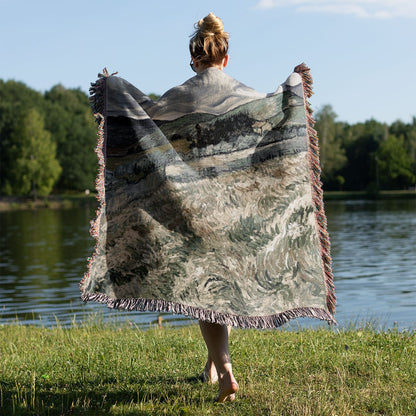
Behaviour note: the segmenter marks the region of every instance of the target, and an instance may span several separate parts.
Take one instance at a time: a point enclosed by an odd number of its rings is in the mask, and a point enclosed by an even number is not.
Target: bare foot
[[[235,400],[235,394],[233,394],[235,393],[231,394],[225,397],[224,401],[222,402],[217,401],[220,403],[229,402],[231,402]]]
[[[210,384],[214,384],[219,381],[218,380],[218,375],[215,366],[213,362],[209,357],[203,371],[200,376],[201,380]]]
[[[219,380],[219,386],[220,388],[218,397],[215,400],[216,402],[221,403],[229,401],[233,401],[235,398],[235,393],[240,389],[233,375],[229,373],[225,373]]]

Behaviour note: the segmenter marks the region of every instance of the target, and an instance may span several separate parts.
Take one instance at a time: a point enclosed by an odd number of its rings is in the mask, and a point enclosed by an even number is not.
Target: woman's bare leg
[[[208,358],[205,366],[203,371],[201,375],[201,379],[211,384],[215,384],[218,380],[218,376],[216,368],[214,363],[211,357],[209,351],[208,353]],[[228,337],[229,336],[231,331],[232,326],[227,326]]]
[[[233,375],[228,346],[228,338],[229,330],[226,325],[215,324],[203,321],[199,321],[201,332],[207,346],[209,356],[207,364],[209,364],[209,360],[211,359],[215,366],[219,383],[219,394],[216,400],[221,402],[234,400],[235,396],[234,393],[238,391],[238,385]],[[209,366],[210,370],[213,366]]]
[[[218,380],[218,376],[217,371],[215,367],[215,365],[209,353],[208,354],[208,358],[206,364],[202,373],[200,377],[202,380],[211,384],[215,384]]]

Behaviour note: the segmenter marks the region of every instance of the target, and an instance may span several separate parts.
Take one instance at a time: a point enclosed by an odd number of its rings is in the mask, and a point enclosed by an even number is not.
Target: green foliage
[[[388,131],[387,125],[378,122],[374,120],[369,120],[364,123],[360,123],[350,127],[350,140],[346,147],[346,151],[348,159],[348,164],[343,172],[343,176],[348,180],[348,189],[356,189],[360,190],[369,189],[377,189],[376,177],[375,154],[381,142],[387,137]]]
[[[148,97],[154,101],[158,100],[160,97],[160,95],[154,93],[150,93],[149,92]]]
[[[406,124],[400,121],[397,121],[392,124],[389,130],[391,134],[398,138],[402,138],[403,142],[403,146],[405,149],[407,154],[410,158],[412,162],[411,170],[413,175],[416,176],[416,117],[413,117],[412,122],[408,124]]]
[[[41,108],[43,103],[43,95],[27,86],[22,82],[11,80],[5,82],[2,80],[0,80],[0,103],[19,104],[27,108],[35,107],[36,108]]]
[[[390,135],[387,139],[381,143],[376,153],[376,159],[378,166],[380,183],[385,187],[391,189],[401,189],[405,188],[415,181],[415,176],[412,172],[412,160],[404,146],[404,140],[402,137],[398,138],[392,135]]]
[[[22,113],[18,122],[11,136],[12,147],[10,153],[13,157],[14,162],[11,170],[13,181],[11,185],[14,193],[23,195],[32,194],[36,199],[37,195],[46,197],[51,191],[62,170],[56,158],[56,144],[52,142],[50,133],[44,129],[44,121],[42,116],[35,109],[31,109],[26,113]]]
[[[52,132],[55,141],[57,145],[57,157],[63,169],[63,173],[58,184],[58,188],[62,190],[76,190],[80,191],[93,188],[97,169],[96,157],[94,150],[96,143],[96,126],[89,105],[88,98],[82,91],[74,89],[66,89],[61,85],[56,85],[49,91],[45,93],[45,102],[47,110],[45,120],[47,129]]]
[[[343,127],[342,123],[337,123],[336,120],[337,116],[330,105],[325,105],[317,114],[315,128],[319,132],[320,148],[320,160],[322,171],[322,179],[327,182],[331,182],[336,181],[336,173],[346,165],[347,161],[345,154],[345,150],[342,146],[341,139],[343,131]]]
[[[381,189],[402,189],[414,184],[416,173],[416,118],[408,124],[396,120],[391,126],[374,120],[370,120],[352,125],[336,121],[336,115],[331,106],[326,105],[316,113],[316,124],[320,145],[320,157],[322,172],[322,178],[325,190],[331,190],[364,191],[376,193]]]
[[[86,189],[93,189],[97,168],[96,156],[94,150],[96,143],[96,128],[87,95],[78,89],[65,89],[62,85],[57,85],[44,94],[35,91],[20,82],[10,81],[5,82],[0,80],[0,192],[7,195],[19,193],[27,193],[28,171],[35,169],[34,162],[29,163],[23,162],[25,151],[22,146],[27,144],[27,140],[19,136],[24,129],[20,124],[26,114],[33,108],[44,121],[43,129],[49,133],[38,135],[36,140],[44,140],[51,152],[55,151],[62,172],[57,183],[56,178],[56,170],[51,164],[48,169],[44,169],[43,175],[51,174],[49,180],[42,179],[43,184],[39,190],[40,195],[50,193],[50,184],[56,185],[61,190],[73,190],[82,191]],[[19,155],[23,155],[17,164],[15,158]]]
[[[28,87],[23,83],[11,80],[6,82],[0,80],[0,193],[10,195],[16,192],[13,185],[17,179],[14,172],[15,160],[12,154],[13,142],[13,132],[18,129],[22,114],[32,108],[37,109],[41,115],[42,113],[43,98],[41,94]]]
[[[345,183],[345,178],[342,176],[341,175],[337,175],[335,178],[336,183],[338,184],[341,191],[342,191],[343,186]]]

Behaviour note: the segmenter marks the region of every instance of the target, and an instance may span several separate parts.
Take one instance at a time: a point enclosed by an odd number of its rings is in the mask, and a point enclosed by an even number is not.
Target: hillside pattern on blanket
[[[335,324],[333,316],[335,301],[328,249],[323,249],[322,236],[327,230],[322,223],[322,196],[315,191],[320,187],[319,172],[314,171],[310,141],[311,122],[304,93],[306,70],[294,73],[272,94],[259,94],[213,67],[170,91],[155,103],[122,78],[105,74],[92,86],[92,100],[100,126],[100,138],[97,149],[101,165],[97,185],[101,205],[91,231],[98,242],[81,285],[82,299],[106,303],[109,307],[134,310],[170,311],[209,321],[244,327],[264,328],[277,327],[295,317],[315,317]]]

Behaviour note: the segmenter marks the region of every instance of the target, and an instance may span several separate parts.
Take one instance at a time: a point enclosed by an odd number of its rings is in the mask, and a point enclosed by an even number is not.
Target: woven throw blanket
[[[302,63],[273,94],[261,94],[214,68],[209,68],[168,92],[155,102],[125,80],[105,71],[91,87],[91,100],[99,125],[97,152],[100,167],[96,185],[100,204],[91,232],[96,240],[96,247],[80,285],[84,301],[95,300],[113,308],[132,310],[173,312],[212,322],[248,328],[274,328],[296,317],[312,317],[334,323],[335,297],[320,177],[318,139],[313,127],[312,111],[307,100],[312,93],[309,69]]]

